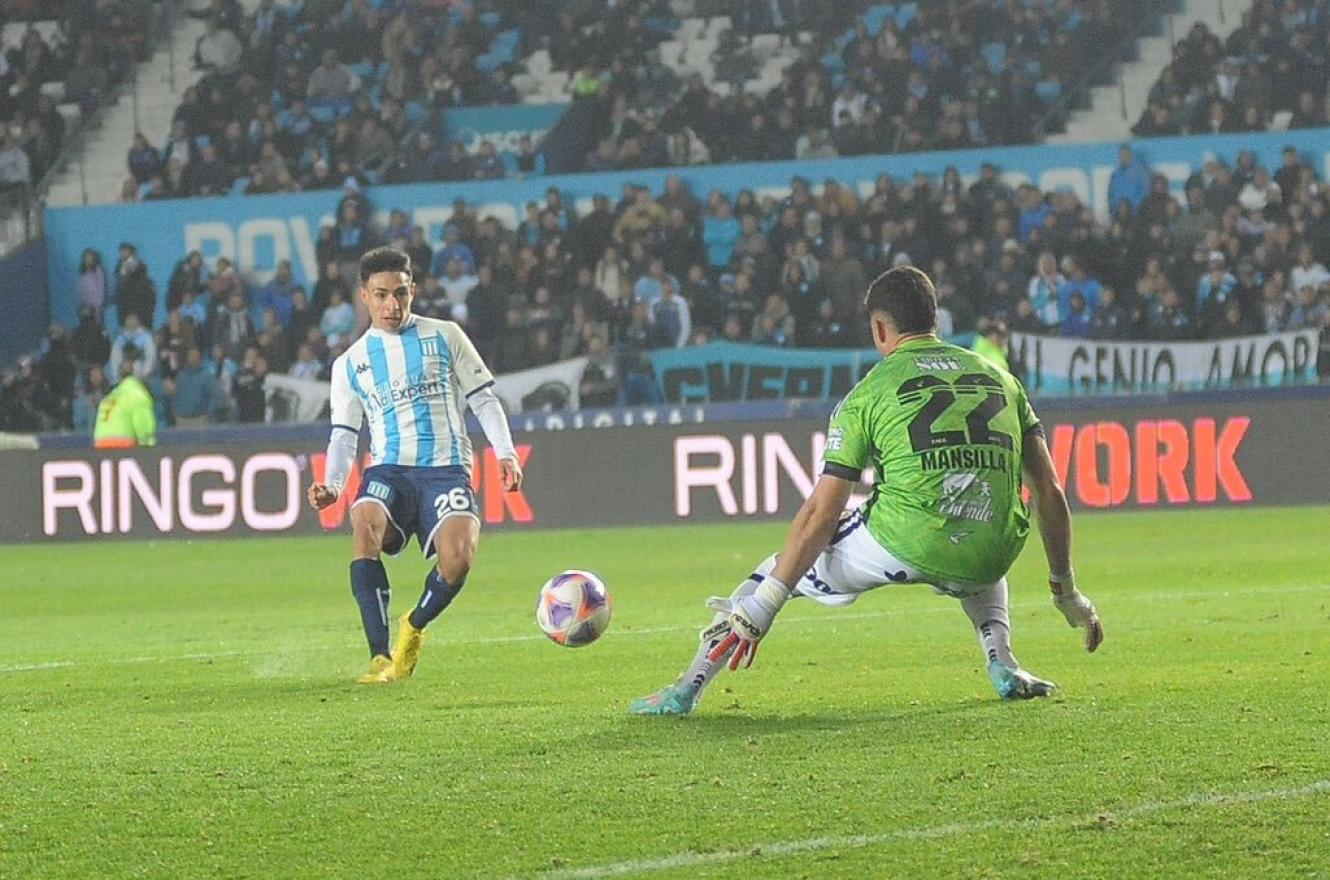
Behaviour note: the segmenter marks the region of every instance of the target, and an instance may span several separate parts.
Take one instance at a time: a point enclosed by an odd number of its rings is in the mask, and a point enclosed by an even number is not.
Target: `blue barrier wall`
[[[379,211],[401,207],[438,242],[455,198],[464,198],[485,215],[516,225],[525,202],[542,197],[546,186],[556,186],[582,208],[594,193],[618,194],[623,183],[633,181],[660,190],[667,175],[678,172],[700,195],[717,188],[731,193],[744,187],[778,195],[787,192],[790,178],[799,174],[814,182],[830,178],[868,190],[879,173],[905,178],[917,171],[936,176],[952,164],[965,176],[975,176],[982,162],[997,163],[1011,182],[1030,180],[1045,190],[1071,189],[1104,216],[1108,181],[1117,160],[1117,143],[1087,145],[1002,148],[802,162],[785,162],[545,177],[535,181],[501,181],[465,184],[425,184],[373,188],[369,193]],[[135,242],[161,295],[174,263],[190,250],[199,248],[210,260],[221,254],[232,258],[253,285],[267,282],[278,260],[291,259],[298,277],[308,281],[316,275],[315,243],[320,225],[331,222],[340,192],[321,192],[304,194],[246,196],[50,209],[45,213],[53,318],[71,324],[75,318],[74,281],[79,255],[86,246],[96,249],[113,265],[119,241]],[[1330,177],[1330,128],[1305,131],[1251,135],[1153,139],[1136,143],[1143,157],[1179,190],[1186,178],[1213,154],[1231,162],[1241,149],[1253,150],[1262,163],[1275,168],[1286,143],[1297,147],[1323,178]]]
[[[0,365],[10,365],[22,354],[35,348],[43,337],[49,318],[49,306],[54,297],[48,295],[48,281],[46,251],[40,242],[32,242],[13,252],[0,261],[0,337]],[[72,302],[75,296],[71,282],[66,298]]]
[[[499,152],[508,158],[517,152],[518,142],[522,135],[529,134],[537,145],[548,130],[555,126],[569,105],[563,104],[544,105],[519,105],[488,107],[454,108],[444,111],[444,131],[447,138],[460,141],[469,153],[475,153],[481,141],[486,140],[493,142]]]

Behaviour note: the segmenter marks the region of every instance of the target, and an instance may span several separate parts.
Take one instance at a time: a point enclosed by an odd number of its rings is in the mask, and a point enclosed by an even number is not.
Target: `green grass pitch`
[[[1015,648],[1024,665],[1064,686],[1055,700],[1003,705],[992,696],[972,630],[955,602],[918,587],[885,588],[840,611],[797,601],[785,609],[753,670],[723,677],[690,719],[630,718],[624,704],[673,678],[693,649],[708,593],[726,594],[783,536],[781,525],[486,535],[467,591],[430,631],[415,679],[385,688],[353,685],[367,660],[345,574],[349,538],[0,547],[0,877],[281,877],[809,877],[1330,877],[1330,508],[1082,516],[1077,521],[1077,573],[1106,621],[1107,643],[1092,657],[1049,603],[1036,537],[1013,573]],[[590,648],[562,650],[539,635],[531,612],[539,583],[567,566],[602,573],[617,600],[610,632]],[[425,566],[413,552],[390,565],[399,613],[418,597]]]

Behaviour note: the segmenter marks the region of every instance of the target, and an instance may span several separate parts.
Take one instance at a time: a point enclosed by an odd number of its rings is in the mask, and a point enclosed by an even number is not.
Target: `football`
[[[558,644],[568,647],[579,647],[592,643],[604,633],[611,619],[612,603],[609,592],[600,578],[588,571],[570,570],[554,576],[541,587],[536,608],[537,623],[546,636]]]

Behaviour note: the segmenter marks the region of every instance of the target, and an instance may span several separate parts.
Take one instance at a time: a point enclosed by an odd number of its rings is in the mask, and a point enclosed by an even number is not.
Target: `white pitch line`
[[[997,831],[1018,832],[1127,820],[1154,813],[1193,808],[1214,808],[1300,798],[1330,793],[1330,778],[1302,786],[1246,792],[1196,794],[1173,800],[1148,802],[1116,811],[1107,809],[1090,814],[1020,819],[997,819],[904,829],[868,835],[832,836],[752,844],[744,847],[706,853],[682,852],[660,857],[578,868],[556,869],[539,875],[550,880],[592,880],[753,859],[785,856],[809,852],[862,848],[900,841],[925,840]]]
[[[1244,595],[1302,593],[1330,590],[1330,583],[1289,587],[1253,588],[1232,590],[1176,591],[1118,597],[1117,601],[1152,601],[1226,597]],[[799,616],[781,618],[782,628],[801,624],[838,623],[848,620],[862,620],[947,613],[953,613],[950,603],[940,603],[932,607],[902,611],[845,611],[813,617]],[[256,649],[115,658],[94,661],[97,666],[183,661],[272,655],[272,649]],[[547,637],[541,634],[527,634],[457,639],[447,643],[456,646],[542,641]],[[87,665],[89,661],[62,660],[34,664],[0,665],[0,674],[71,668]],[[615,638],[699,631],[700,624],[625,630],[616,632]],[[1012,609],[1044,607],[1045,601],[1027,601],[1010,604]],[[342,649],[342,645],[318,645],[301,648],[302,652]]]
[[[73,667],[79,665],[73,661],[55,661],[42,663],[0,667],[0,672],[13,672],[36,671],[49,669]]]

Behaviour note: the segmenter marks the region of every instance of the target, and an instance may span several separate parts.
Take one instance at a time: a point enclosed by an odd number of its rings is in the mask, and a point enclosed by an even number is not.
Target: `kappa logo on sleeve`
[[[356,375],[360,375],[372,369],[371,364],[367,363],[361,363],[356,365],[355,371]]]

